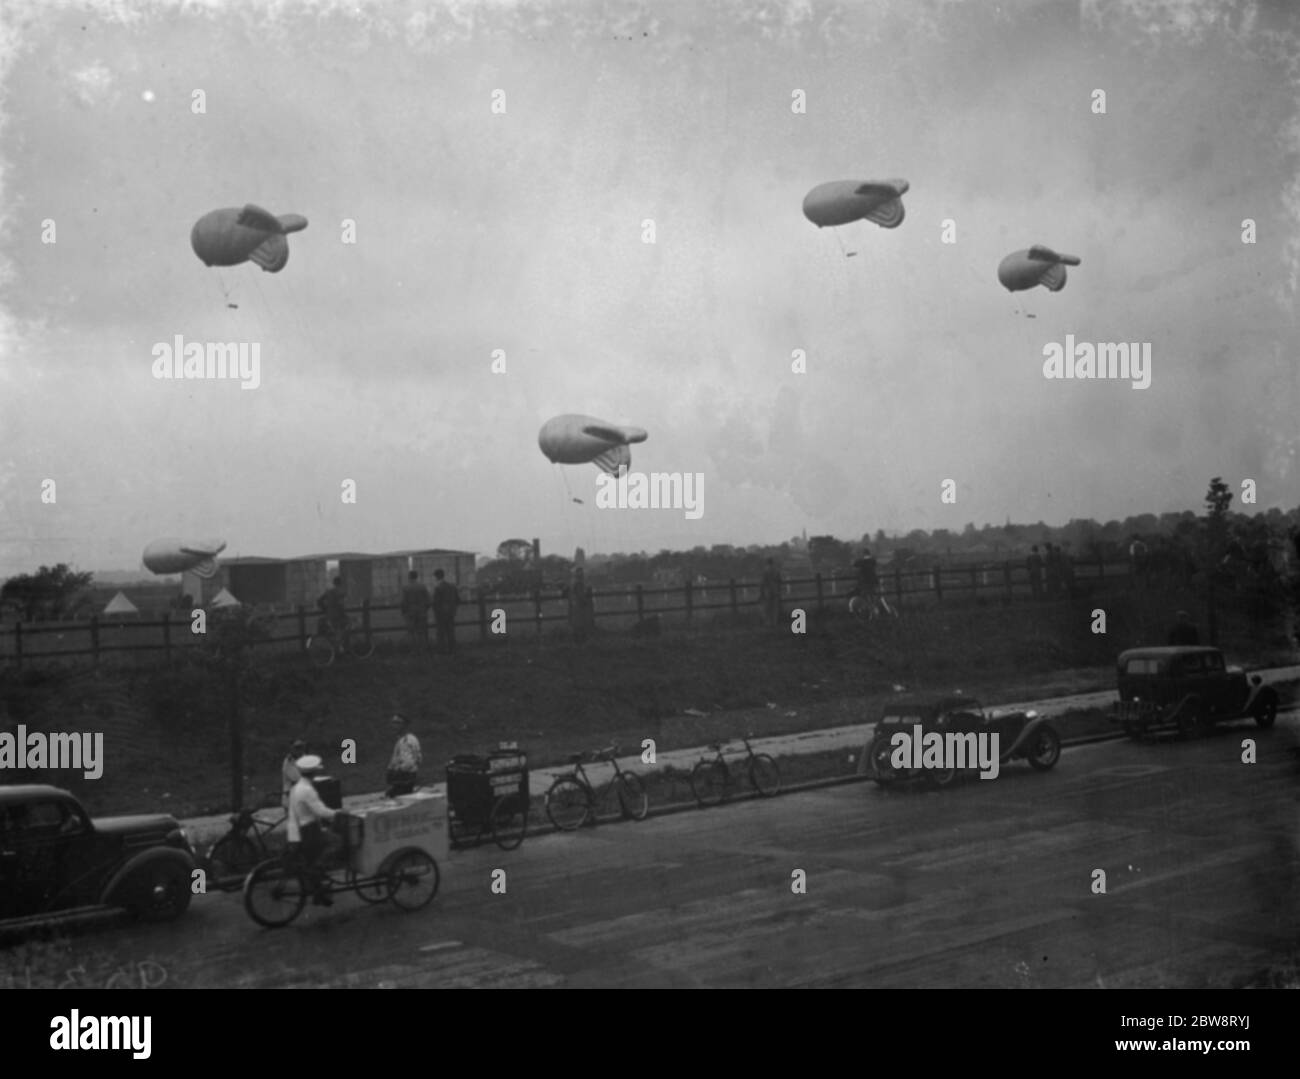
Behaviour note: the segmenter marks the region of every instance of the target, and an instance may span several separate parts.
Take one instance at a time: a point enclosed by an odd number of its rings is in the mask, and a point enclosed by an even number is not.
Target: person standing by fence
[[[418,580],[418,571],[412,570],[409,574],[409,580],[403,590],[401,608],[413,645],[428,647],[428,613],[431,603],[431,598],[427,587]]]
[[[1041,599],[1043,594],[1043,559],[1039,552],[1038,545],[1033,545],[1027,560],[1027,566],[1032,596],[1035,600]]]
[[[445,572],[438,568],[434,573],[436,582],[432,597],[432,605],[436,629],[436,644],[439,651],[451,655],[455,649],[455,619],[460,600],[458,591],[455,585],[445,579]]]
[[[778,625],[780,620],[780,606],[782,578],[773,558],[768,558],[760,583],[759,598],[764,621],[767,625],[774,626]]]

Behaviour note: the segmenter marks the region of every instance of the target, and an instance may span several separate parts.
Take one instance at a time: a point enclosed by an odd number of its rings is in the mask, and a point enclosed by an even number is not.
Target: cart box
[[[441,864],[445,864],[448,852],[447,815],[447,802],[444,794],[424,791],[417,792],[349,810],[349,814],[359,822],[350,826],[349,861],[352,869],[360,876],[372,876],[389,855],[404,847],[419,847]]]

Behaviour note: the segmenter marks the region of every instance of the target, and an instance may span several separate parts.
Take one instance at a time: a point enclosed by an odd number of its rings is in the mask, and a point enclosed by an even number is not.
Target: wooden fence
[[[165,660],[202,642],[191,630],[191,617],[166,612],[159,620],[96,616],[86,621],[41,624],[20,622],[0,629],[0,661],[20,665],[33,660],[90,657],[96,662],[108,655],[126,653],[161,653]],[[593,592],[594,619],[608,629],[628,629],[648,619],[691,623],[719,617],[733,617],[758,606],[759,582],[730,580],[725,582],[689,583],[669,588],[626,586]],[[901,612],[952,602],[991,600],[1009,603],[1033,600],[1035,594],[1024,561],[938,567],[919,570],[887,569],[881,576],[881,590]],[[530,596],[497,596],[470,589],[474,594],[462,601],[455,624],[462,639],[467,632],[481,640],[502,636],[492,628],[503,620],[506,640],[521,636],[541,637],[547,624],[569,622],[569,601],[562,592],[537,590]],[[847,574],[817,575],[783,582],[782,611],[800,607],[814,612],[844,606],[856,580]],[[275,612],[272,637],[258,647],[305,651],[309,637],[316,631],[319,612],[301,607]],[[407,632],[398,606],[371,606],[368,602],[351,610],[352,624],[371,637],[399,636]],[[1128,562],[1074,562],[1069,569],[1074,591],[1132,576]]]

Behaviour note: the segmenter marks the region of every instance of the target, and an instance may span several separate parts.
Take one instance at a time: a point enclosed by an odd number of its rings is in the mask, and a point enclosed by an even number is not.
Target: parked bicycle
[[[258,864],[273,856],[273,852],[266,841],[267,837],[288,820],[279,800],[274,794],[269,794],[257,810],[242,809],[230,817],[231,828],[213,844],[208,853],[205,867],[208,877],[220,890],[229,891],[239,887],[244,877]],[[257,811],[280,807],[280,815],[271,821],[257,816]]]
[[[732,788],[738,785],[740,773],[743,769],[749,785],[760,797],[772,797],[781,789],[781,777],[775,761],[770,755],[754,752],[748,738],[742,738],[747,756],[730,764],[724,757],[721,742],[708,746],[716,753],[714,758],[704,758],[695,766],[690,775],[691,789],[700,807],[717,805],[731,797]]]
[[[325,617],[318,619],[317,633],[307,639],[307,652],[316,666],[325,667],[332,663],[338,655],[345,653],[359,659],[369,658],[375,651],[374,642],[366,632],[354,629],[350,623],[338,632]]]
[[[615,772],[598,792],[593,786],[583,766],[587,754],[574,754],[568,759],[574,770],[557,777],[547,792],[545,798],[547,816],[555,827],[564,831],[574,831],[586,824],[596,822],[597,805],[603,806],[611,793],[616,793],[621,815],[625,819],[644,820],[648,814],[648,797],[643,781],[635,773],[621,769],[617,760],[620,746],[613,745],[589,754],[593,762],[609,761]]]

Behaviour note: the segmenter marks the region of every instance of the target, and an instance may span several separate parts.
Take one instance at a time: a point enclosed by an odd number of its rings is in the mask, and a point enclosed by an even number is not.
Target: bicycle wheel
[[[297,869],[287,866],[280,860],[272,860],[259,864],[245,880],[243,891],[245,909],[251,918],[260,925],[271,928],[286,926],[299,915],[305,905],[309,892],[308,883]]]
[[[326,667],[333,662],[335,655],[335,650],[331,641],[324,635],[318,634],[309,638],[307,644],[307,652],[314,665],[320,668]]]
[[[771,797],[778,793],[781,787],[781,778],[777,764],[772,757],[766,754],[754,754],[749,763],[748,774],[750,784],[761,797]]]
[[[719,804],[726,798],[729,776],[726,766],[720,761],[701,760],[690,773],[690,786],[699,806],[706,807]]]
[[[368,904],[379,904],[392,898],[396,880],[390,875],[386,874],[367,878],[359,877],[355,871],[350,870],[348,876],[348,883],[359,897]]]
[[[348,652],[354,657],[360,659],[369,658],[375,652],[375,644],[373,638],[359,632],[349,633],[348,644]]]
[[[590,790],[573,776],[561,776],[555,780],[545,796],[546,812],[549,819],[556,828],[565,831],[575,831],[586,823],[592,811]]]
[[[384,864],[389,878],[390,898],[394,905],[407,912],[422,909],[431,901],[437,893],[440,881],[440,874],[436,861],[424,851],[418,848],[407,848],[389,857]]]
[[[497,799],[493,804],[490,816],[490,828],[496,844],[503,850],[512,850],[518,848],[524,839],[527,828],[527,801],[519,796],[510,796]]]
[[[208,855],[208,871],[210,876],[218,881],[233,878],[243,878],[256,866],[263,856],[257,844],[244,833],[231,832],[225,835],[214,844]]]
[[[625,771],[620,773],[616,781],[620,806],[624,819],[643,820],[648,816],[648,796],[644,783],[639,775]]]

